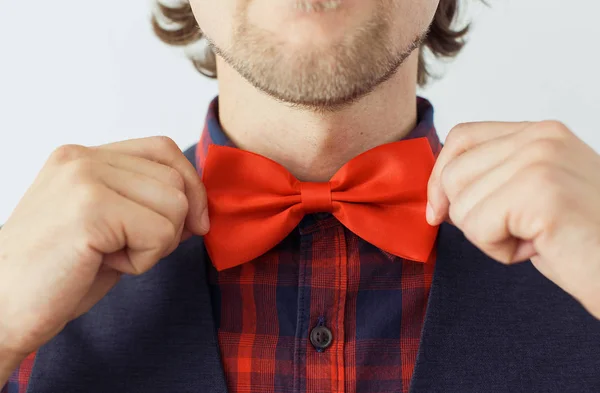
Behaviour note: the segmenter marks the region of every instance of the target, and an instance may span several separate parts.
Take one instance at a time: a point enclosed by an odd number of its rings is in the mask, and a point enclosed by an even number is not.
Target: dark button
[[[327,327],[323,326],[318,326],[313,328],[310,334],[310,339],[313,346],[318,350],[323,350],[330,346],[332,342],[333,338],[332,333]]]

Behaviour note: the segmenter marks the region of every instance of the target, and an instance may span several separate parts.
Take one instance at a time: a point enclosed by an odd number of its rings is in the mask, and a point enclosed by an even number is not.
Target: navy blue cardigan
[[[544,277],[529,262],[509,267],[494,262],[470,243],[457,228],[444,223],[439,230],[438,257],[416,365],[410,391],[414,393],[435,392],[548,392],[565,393],[600,392],[600,322],[587,313],[575,300]],[[29,393],[82,392],[89,393],[227,392],[218,346],[206,272],[211,268],[201,237],[194,237],[183,243],[178,249],[149,272],[139,277],[126,277],[87,314],[69,323],[59,335],[38,351],[28,389]],[[194,147],[186,151],[186,156],[194,163]]]

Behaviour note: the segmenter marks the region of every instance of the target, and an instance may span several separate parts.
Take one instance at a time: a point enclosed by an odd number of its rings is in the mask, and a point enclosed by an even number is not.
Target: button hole
[[[324,326],[325,324],[325,320],[324,316],[319,316],[318,319],[317,326]]]

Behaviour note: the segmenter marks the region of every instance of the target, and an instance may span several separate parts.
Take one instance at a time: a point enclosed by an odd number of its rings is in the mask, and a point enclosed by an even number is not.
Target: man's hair
[[[459,4],[461,0],[441,0],[433,20],[428,34],[424,41],[421,49],[426,49],[437,59],[451,59],[459,53],[465,44],[465,38],[469,29],[469,24],[458,29],[454,26],[459,13]],[[167,6],[159,2],[152,17],[153,30],[160,40],[170,45],[177,46],[186,46],[203,40],[203,34],[197,23],[188,0],[179,0],[176,5]],[[209,77],[216,77],[216,65],[213,52],[209,52],[203,56],[188,56],[198,71]],[[425,58],[425,51],[421,50],[419,58],[418,73],[418,84],[423,87],[432,75],[431,70]]]

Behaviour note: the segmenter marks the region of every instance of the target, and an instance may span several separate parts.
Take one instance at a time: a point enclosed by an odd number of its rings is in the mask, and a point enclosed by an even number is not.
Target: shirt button
[[[318,350],[323,350],[330,346],[332,342],[333,338],[332,333],[327,327],[323,326],[318,326],[313,328],[310,334],[310,340],[313,346]]]

